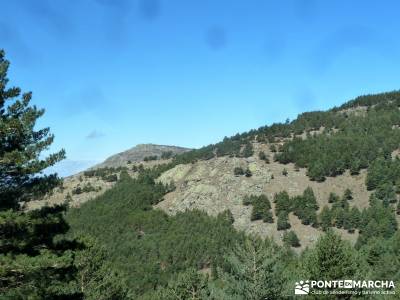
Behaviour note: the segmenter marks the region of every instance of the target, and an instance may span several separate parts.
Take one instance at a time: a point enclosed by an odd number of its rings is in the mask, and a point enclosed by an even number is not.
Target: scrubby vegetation
[[[143,159],[145,162],[158,160],[158,156],[156,155],[152,155],[154,156],[147,156],[143,158],[145,159]]]
[[[96,192],[100,191],[101,189],[101,187],[94,187],[90,182],[85,184],[84,184],[82,188],[81,185],[76,186],[71,192],[74,195],[78,195],[83,193]],[[115,182],[117,180],[116,178]]]
[[[240,176],[245,174],[245,170],[244,172],[243,168],[239,167],[235,167],[233,172],[235,176]]]
[[[250,169],[248,168],[244,169],[241,167],[235,167],[233,171],[234,175],[237,176],[243,176],[243,175],[247,177],[251,177],[252,175],[252,173]]]
[[[259,153],[259,159],[265,161],[267,164],[271,162],[270,161],[268,155],[265,154],[265,152],[261,151]]]
[[[110,182],[116,182],[118,179],[118,174],[124,171],[128,171],[126,167],[119,167],[115,168],[111,167],[105,167],[103,168],[97,168],[89,170],[84,171],[83,175],[86,177],[96,177],[102,179],[103,181]],[[133,168],[135,167],[137,166],[133,166]]]
[[[174,155],[173,151],[163,151],[161,155],[161,159],[169,159],[173,157]]]

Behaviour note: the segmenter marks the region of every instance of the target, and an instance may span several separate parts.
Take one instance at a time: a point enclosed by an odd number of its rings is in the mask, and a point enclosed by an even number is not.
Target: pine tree
[[[326,206],[324,206],[319,216],[319,220],[322,230],[325,231],[332,226],[332,214],[330,209]]]
[[[218,214],[218,218],[220,218],[230,224],[233,224],[235,220],[234,221],[234,217],[232,213],[229,209],[228,209]]]
[[[284,211],[280,211],[277,217],[277,230],[285,230],[290,228],[291,226],[288,219],[288,213]]]
[[[390,203],[394,203],[398,200],[397,199],[396,193],[394,187],[391,183],[383,183],[385,184],[380,184],[376,189],[375,193],[374,194],[376,198],[382,200],[385,205],[389,205]]]
[[[298,218],[302,220],[302,224],[307,225],[312,225],[316,227],[318,225],[316,213],[318,209],[318,205],[316,201],[316,198],[312,189],[309,187],[304,190],[304,191],[302,196],[297,196],[293,198],[293,212]]]
[[[283,242],[287,245],[291,247],[301,247],[300,242],[295,232],[291,230],[292,231],[285,232],[283,236]]]
[[[340,197],[339,199],[339,196],[332,192],[329,194],[329,197],[328,202],[330,203],[334,203],[338,201],[339,201]]]
[[[252,175],[252,173],[250,169],[248,168],[247,168],[244,173],[245,176],[247,177],[251,177]]]
[[[349,233],[353,233],[355,229],[353,222],[352,223],[351,212],[348,210],[344,212],[343,228],[349,232]]]
[[[351,208],[349,215],[350,221],[353,228],[354,229],[359,227],[360,222],[361,218],[361,214],[358,208],[354,206],[354,207]]]
[[[36,120],[44,114],[44,110],[38,109],[34,106],[30,106],[32,94],[27,92],[22,94],[20,88],[16,87],[8,88],[8,81],[7,74],[9,63],[4,56],[4,51],[0,50],[0,163],[0,210],[10,209],[18,209],[20,202],[31,200],[34,197],[42,196],[61,182],[56,175],[40,175],[40,172],[64,158],[65,154],[64,149],[58,152],[43,158],[40,154],[52,144],[54,137],[49,131],[49,127],[38,130],[34,130]]]
[[[1,275],[0,286],[0,293],[7,299],[81,299],[81,292],[77,288],[75,277],[77,271],[73,266],[73,261],[76,244],[62,239],[55,240],[55,236],[67,233],[68,227],[63,217],[65,206],[45,207],[39,210],[24,212],[20,206],[21,202],[31,200],[48,192],[61,182],[56,175],[41,175],[41,171],[64,158],[64,150],[43,158],[42,152],[48,149],[54,138],[49,132],[49,128],[35,130],[35,124],[38,118],[42,116],[44,111],[30,105],[31,93],[22,94],[19,88],[15,87],[7,88],[8,82],[7,74],[9,63],[4,57],[4,52],[0,50],[0,205],[0,271]]]
[[[397,179],[395,183],[395,190],[396,194],[400,194],[400,179]]]
[[[310,178],[312,180],[319,182],[323,182],[325,179],[325,171],[323,165],[318,161],[308,167],[307,174]]]
[[[253,156],[254,152],[253,150],[253,146],[249,141],[245,146],[242,153],[242,156],[246,158],[249,157]]]
[[[78,288],[83,294],[85,300],[122,300],[129,299],[128,294],[128,290],[124,278],[119,274],[113,271],[112,265],[105,263],[108,257],[108,253],[102,246],[92,239],[86,238],[82,238],[81,241],[86,247],[82,250],[77,252],[74,261],[75,267],[79,270],[77,278]]]
[[[226,297],[219,297],[216,299],[247,299],[251,300],[268,299],[280,299],[282,292],[284,279],[283,274],[284,265],[283,263],[284,259],[282,251],[271,241],[267,239],[264,241],[258,238],[247,237],[243,245],[238,244],[229,254],[225,256],[224,268],[218,270],[218,277],[223,283],[222,290]]]
[[[271,211],[266,211],[268,212],[265,212],[263,217],[263,221],[267,223],[273,223],[274,221],[273,216]]]
[[[169,282],[167,287],[160,289],[153,294],[149,299],[161,299],[165,300],[188,299],[198,300],[205,299],[210,299],[210,293],[208,285],[208,278],[200,273],[194,268],[190,268],[185,271],[179,274],[177,278]]]
[[[344,193],[343,198],[348,201],[353,199],[352,191],[350,189],[346,189]]]
[[[243,202],[242,202],[244,206],[247,206],[252,204],[254,199],[252,196],[250,196],[246,195],[243,200]]]
[[[335,225],[337,228],[341,228],[344,226],[346,219],[346,210],[341,207],[339,207],[334,209],[333,208],[333,212],[335,221]]]
[[[317,278],[323,280],[335,280],[345,278],[354,278],[357,272],[358,262],[356,253],[348,243],[343,241],[338,235],[334,234],[332,230],[328,230],[325,235],[320,238],[317,242],[314,249],[309,250],[305,253],[304,266],[305,271],[308,273],[310,278]]]
[[[250,196],[251,201],[250,201],[253,206],[251,217],[251,221],[263,219],[267,222],[271,222],[271,219],[272,215],[270,211],[271,207],[271,203],[266,195],[262,195],[258,196]]]
[[[260,151],[259,154],[259,159],[265,161],[267,164],[270,163],[269,158],[265,153],[266,152]]]
[[[359,159],[353,159],[350,165],[350,174],[353,175],[358,175],[360,172],[361,167],[361,163]]]
[[[265,160],[266,159],[266,155],[265,152],[261,151],[260,151],[258,155],[259,159],[261,160]]]
[[[392,207],[387,207],[380,201],[372,198],[370,202],[370,206],[361,213],[361,218],[359,224],[360,234],[357,241],[356,246],[357,248],[367,243],[371,239],[377,238],[379,237],[387,239],[393,236],[397,230],[398,226],[395,213],[393,211]]]
[[[291,205],[290,198],[287,192],[285,190],[274,195],[274,203],[276,203],[275,210],[277,216],[281,211],[290,212],[291,210]]]
[[[243,168],[239,167],[235,167],[234,170],[234,175],[236,176],[240,176],[245,174],[245,170],[244,172]]]
[[[304,191],[303,193],[303,197],[305,200],[305,201],[307,208],[309,208],[313,210],[318,210],[319,207],[318,206],[315,195],[311,187],[307,187]]]

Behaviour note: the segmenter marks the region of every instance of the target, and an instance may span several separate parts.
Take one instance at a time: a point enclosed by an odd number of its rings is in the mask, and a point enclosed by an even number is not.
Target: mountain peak
[[[102,163],[96,166],[96,168],[103,167],[117,167],[126,165],[127,162],[138,162],[143,161],[146,157],[157,156],[159,159],[164,152],[170,152],[174,155],[183,153],[191,150],[192,149],[182,147],[166,145],[160,145],[149,143],[144,144],[139,144],[127,150],[114,155],[109,157]]]

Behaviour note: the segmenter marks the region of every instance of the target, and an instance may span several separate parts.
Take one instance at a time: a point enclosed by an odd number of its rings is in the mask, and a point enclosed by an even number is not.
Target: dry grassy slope
[[[92,199],[102,194],[113,186],[116,182],[108,182],[96,177],[88,177],[84,176],[84,172],[80,172],[80,173],[70,176],[64,179],[62,188],[55,189],[52,194],[46,195],[43,199],[32,201],[26,203],[26,209],[30,210],[39,208],[45,205],[55,205],[64,203],[68,194],[70,194],[72,198],[71,206],[78,207],[83,203]],[[138,166],[142,164],[144,168],[151,168],[156,165],[170,162],[170,159],[166,160],[160,160],[144,162],[136,162],[129,164],[126,162],[119,166],[126,167],[130,176],[134,178],[138,174],[132,171],[133,165]],[[100,190],[83,193],[77,195],[73,195],[72,192],[77,186],[83,187],[89,183],[95,188],[100,188]]]
[[[175,191],[166,195],[163,201],[155,206],[171,214],[188,209],[200,209],[211,215],[215,215],[227,209],[231,210],[235,220],[234,226],[238,229],[264,237],[271,236],[280,242],[282,233],[276,230],[276,223],[268,224],[261,221],[250,222],[251,206],[242,206],[243,196],[253,194],[258,195],[264,193],[270,198],[274,210],[273,197],[275,193],[285,190],[292,196],[301,194],[309,186],[313,189],[321,209],[324,205],[328,205],[328,197],[330,192],[334,192],[340,195],[348,188],[354,192],[354,199],[350,204],[362,208],[367,207],[370,192],[366,190],[365,184],[366,170],[355,176],[351,176],[347,173],[334,178],[327,178],[326,182],[318,183],[308,179],[305,168],[296,172],[292,164],[284,165],[276,162],[266,163],[258,159],[257,154],[261,149],[272,157],[268,145],[255,143],[254,145],[255,153],[254,157],[247,158],[232,158],[226,157],[214,158],[207,161],[200,161],[194,164],[186,165],[179,165],[161,175],[159,180],[164,183],[174,182],[177,187]],[[311,244],[322,233],[318,229],[303,225],[297,217],[290,215],[289,217],[292,228],[297,234],[302,244],[303,248]],[[249,167],[254,176],[248,178],[243,176],[238,177],[233,175],[233,170],[236,166]],[[339,230],[343,237],[353,242],[357,239],[357,233],[349,234],[345,231]],[[281,175],[284,168],[289,172],[287,176]]]
[[[46,196],[42,199],[26,203],[26,207],[28,210],[35,209],[47,204],[52,205],[64,203],[65,199],[69,193],[72,197],[72,201],[71,206],[77,207],[83,203],[100,195],[112,187],[114,183],[104,181],[100,178],[93,178],[85,177],[83,172],[76,174],[68,177],[64,179],[63,188],[58,188],[51,194]],[[102,163],[89,169],[94,169],[108,167],[116,168],[117,167],[128,167],[128,172],[132,177],[137,175],[131,171],[133,165],[137,166],[141,164],[146,168],[150,168],[156,165],[166,163],[171,160],[167,159],[144,162],[143,159],[149,156],[161,156],[163,152],[171,151],[174,155],[189,151],[190,149],[181,147],[150,144],[140,144],[126,151],[119,153],[108,158]],[[84,187],[88,182],[95,188],[100,188],[100,190],[88,192],[77,195],[73,195],[72,192],[78,186]]]

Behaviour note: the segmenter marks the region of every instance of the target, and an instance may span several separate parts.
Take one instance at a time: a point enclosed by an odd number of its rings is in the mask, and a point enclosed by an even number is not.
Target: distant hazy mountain
[[[87,160],[71,160],[67,159],[58,163],[54,166],[47,169],[46,169],[45,173],[48,174],[56,173],[61,177],[67,177],[76,174],[89,168],[93,166],[98,163],[99,163],[99,161]]]
[[[95,166],[96,168],[101,167],[113,167],[124,166],[128,161],[135,162],[143,161],[145,157],[154,156],[161,157],[162,153],[167,152],[172,152],[174,156],[176,154],[180,154],[191,150],[192,149],[182,147],[162,145],[148,144],[140,144],[130,149],[125,151],[114,155],[108,158],[100,164]]]

